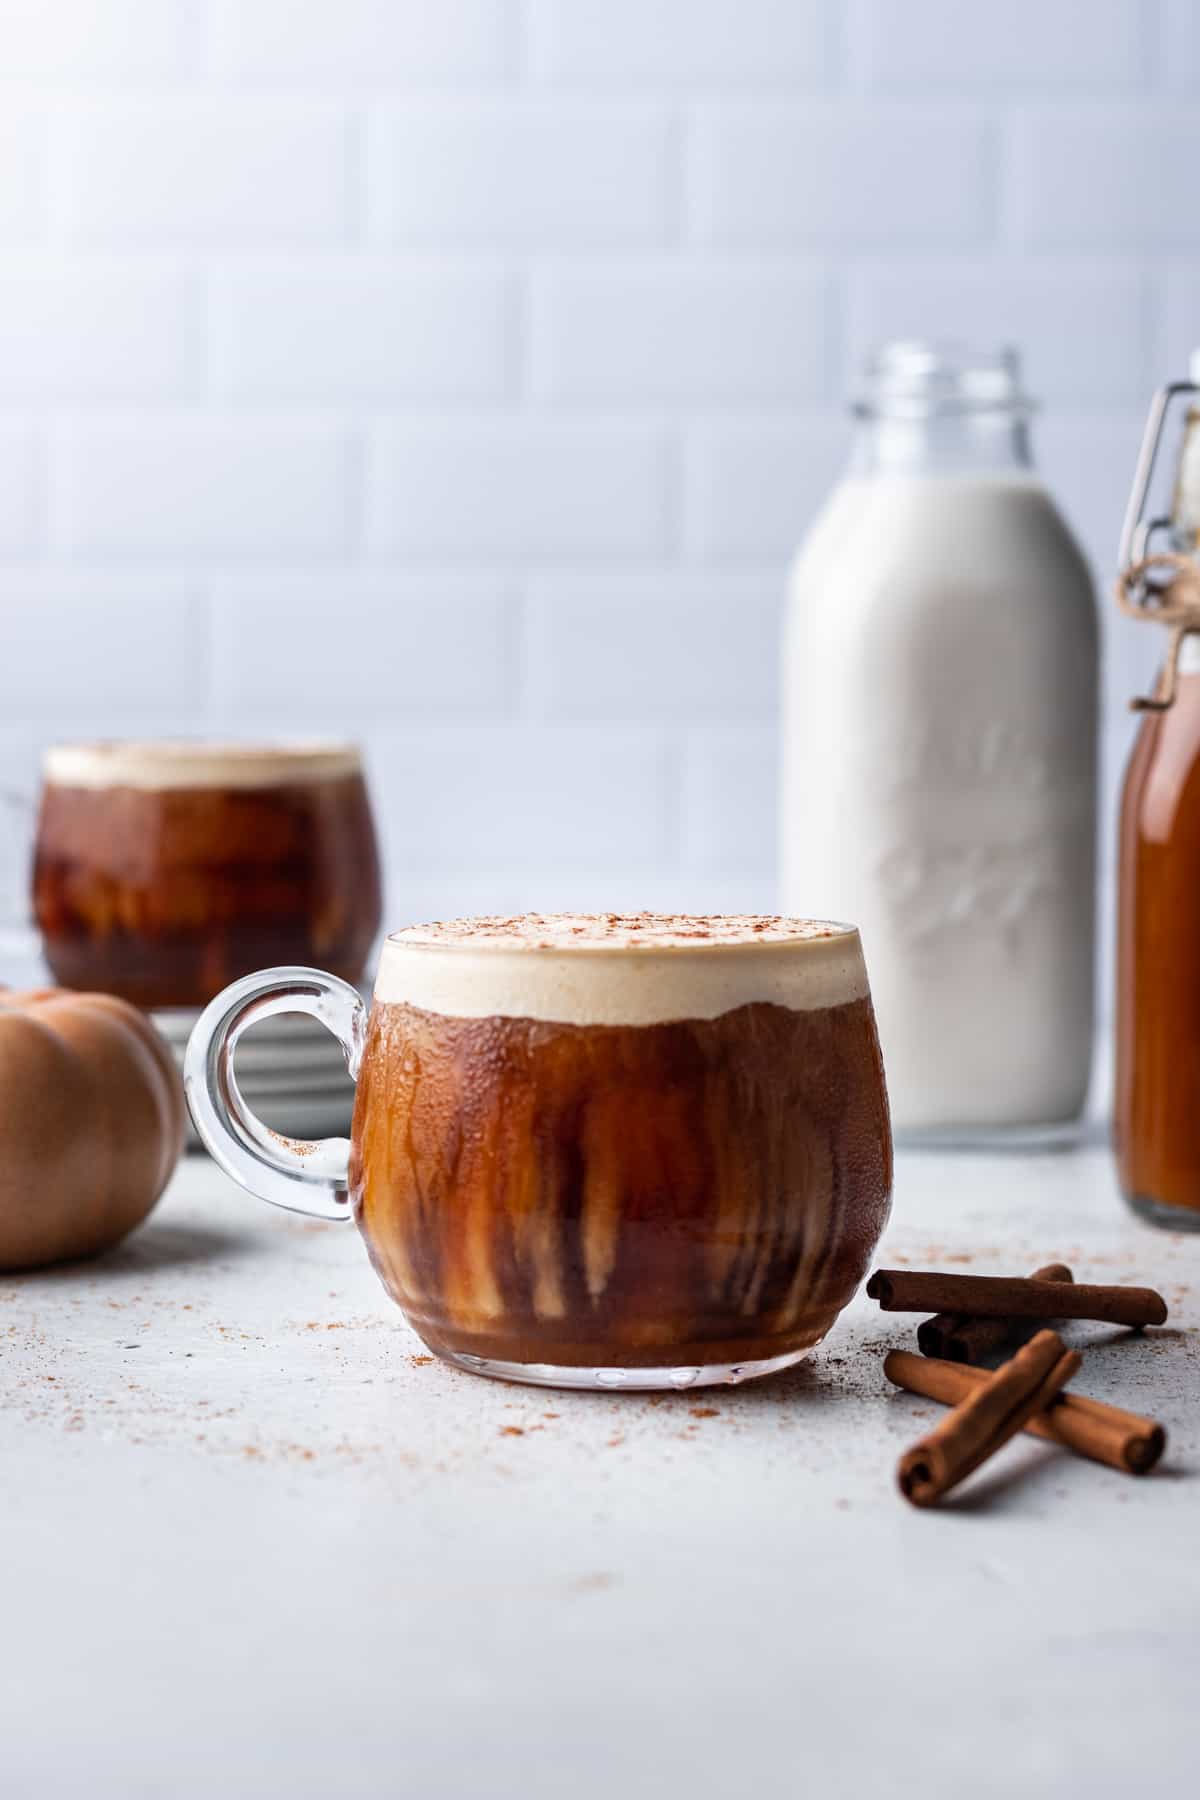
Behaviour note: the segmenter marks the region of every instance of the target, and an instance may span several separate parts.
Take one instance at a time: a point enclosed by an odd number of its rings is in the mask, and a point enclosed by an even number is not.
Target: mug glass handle
[[[206,1008],[190,1035],[184,1062],[184,1084],[195,1129],[218,1165],[249,1192],[285,1208],[332,1221],[351,1217],[347,1187],[350,1144],[344,1137],[309,1142],[288,1138],[267,1128],[248,1108],[237,1085],[233,1055],[242,1033],[263,1019],[283,1014],[305,1013],[320,1021],[340,1042],[351,1078],[357,1079],[365,1041],[368,1010],[358,991],[344,981],[315,969],[279,966],[238,980],[223,990]]]

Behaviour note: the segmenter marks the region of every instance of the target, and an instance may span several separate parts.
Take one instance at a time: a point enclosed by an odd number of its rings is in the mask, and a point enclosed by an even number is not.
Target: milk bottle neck
[[[863,408],[859,409],[851,456],[852,474],[963,475],[1010,477],[1032,470],[1027,416],[1023,413],[998,408],[994,410],[933,412],[921,417],[896,416]]]
[[[852,463],[853,474],[956,475],[1003,478],[1016,476],[1031,467],[1028,427],[1030,406],[1021,386],[1017,354],[1009,349],[982,352],[958,345],[902,340],[884,345],[870,361],[854,409],[858,424]]]

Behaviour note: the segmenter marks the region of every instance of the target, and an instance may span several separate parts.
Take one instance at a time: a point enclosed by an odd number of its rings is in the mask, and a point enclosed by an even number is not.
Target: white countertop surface
[[[555,1393],[495,1384],[430,1362],[376,1281],[353,1227],[315,1225],[242,1196],[207,1160],[189,1159],[148,1226],[99,1263],[0,1282],[0,1789],[8,1800],[409,1796],[557,1800],[799,1796],[1104,1796],[1194,1780],[1200,1743],[1200,1239],[1152,1231],[1125,1214],[1103,1148],[1033,1158],[902,1155],[892,1224],[879,1260],[1013,1273],[1064,1257],[1080,1278],[1156,1284],[1173,1309],[1168,1327],[1140,1338],[1092,1325],[1065,1329],[1088,1352],[1078,1388],[1160,1416],[1172,1434],[1162,1469],[1140,1482],[1023,1438],[936,1512],[916,1513],[894,1491],[894,1461],[940,1409],[889,1389],[879,1369],[884,1347],[914,1342],[915,1322],[858,1299],[807,1365],[759,1386],[660,1397]]]

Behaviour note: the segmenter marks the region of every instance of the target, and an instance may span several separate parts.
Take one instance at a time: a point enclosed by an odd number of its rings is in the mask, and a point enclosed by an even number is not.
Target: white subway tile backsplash
[[[608,405],[793,404],[827,398],[832,374],[831,297],[824,274],[779,270],[770,265],[683,268],[661,259],[649,264],[565,268],[534,277],[531,355],[536,393],[558,404]]]
[[[427,722],[447,715],[501,715],[513,708],[517,679],[516,597],[503,584],[488,578],[370,576],[336,568],[323,576],[272,575],[224,578],[215,585],[214,602],[213,692],[216,704],[228,717],[253,713],[302,727],[317,721],[321,729],[360,730],[372,724],[395,728],[417,718]]]
[[[141,82],[176,79],[187,75],[197,44],[202,0],[0,0],[0,37],[4,46],[0,61],[0,81]]]
[[[514,418],[454,424],[408,425],[375,433],[368,470],[367,542],[375,553],[470,558],[543,559],[591,553],[599,557],[654,555],[668,548],[669,465],[661,432],[647,425],[553,423]]]
[[[80,425],[65,433],[57,448],[52,493],[52,521],[66,549],[75,556],[188,557],[326,555],[346,548],[352,463],[347,433],[333,427],[253,422],[218,422],[202,420]]]
[[[1200,348],[1200,267],[1182,269],[1169,269],[1159,285],[1162,298],[1162,332],[1158,348],[1159,356],[1149,386],[1159,386],[1171,381],[1187,379],[1191,354]]]
[[[685,757],[683,821],[685,867],[702,871],[749,869],[767,871],[775,869],[778,801],[777,741],[774,729],[748,726],[735,729],[727,727],[689,734]]]
[[[1172,91],[1185,94],[1194,93],[1200,70],[1200,11],[1193,0],[1161,0],[1161,24],[1158,62],[1165,85]]]
[[[845,399],[866,350],[893,334],[1013,341],[1024,351],[1038,459],[1096,565],[1106,642],[1107,745],[1125,730],[1124,702],[1153,672],[1160,633],[1119,620],[1107,593],[1147,392],[1200,345],[1200,233],[1192,203],[1200,32],[1189,0],[1024,0],[988,7],[917,0],[205,0],[0,0],[0,460],[0,769],[46,737],[99,731],[346,732],[366,738],[387,842],[394,919],[494,906],[768,906],[773,903],[776,642],[787,560],[845,465]],[[16,856],[0,830],[0,894]]]
[[[354,141],[349,118],[339,106],[261,100],[203,100],[187,97],[167,103],[148,100],[81,108],[61,118],[59,150],[65,227],[70,238],[82,244],[207,249],[335,244],[352,236],[359,210],[351,179]]]
[[[378,732],[373,739],[372,764],[381,806],[385,858],[391,868],[426,873],[431,866],[451,871],[546,869],[633,873],[653,870],[660,861],[677,799],[669,760],[657,732],[626,727],[547,727],[431,728],[422,732]],[[392,772],[387,791],[382,793],[381,771]]]
[[[1003,5],[976,5],[967,12],[958,0],[865,0],[865,42],[870,83],[882,91],[993,91],[1000,89],[1069,91],[1136,87],[1144,78],[1149,60],[1151,22],[1140,0],[1058,0],[1004,0]]]
[[[518,868],[441,869],[406,865],[385,870],[385,918],[394,928],[414,921],[480,914],[510,915],[525,911],[637,911],[754,913],[771,911],[776,905],[776,884],[772,870],[713,870],[664,866],[593,869],[540,862],[530,853]]]
[[[1143,413],[1141,408],[1121,413],[1084,417],[1056,414],[1036,421],[1034,444],[1039,467],[1087,552],[1100,592],[1102,606],[1115,605],[1109,597],[1116,570],[1117,548],[1143,425]]]
[[[844,468],[849,445],[848,421],[833,415],[804,423],[711,423],[694,429],[688,437],[684,482],[684,541],[689,553],[712,559],[770,560],[780,573]]]
[[[203,657],[202,606],[194,590],[185,585],[88,577],[74,579],[25,570],[18,574],[0,572],[0,611],[5,619],[4,652],[0,659],[0,704],[7,719],[52,717],[67,723],[77,709],[91,716],[110,708],[136,713],[188,704],[193,697],[198,667]]]
[[[326,87],[339,82],[412,86],[453,81],[478,82],[505,77],[515,35],[519,0],[384,0],[338,0],[338,5],[300,5],[288,0],[215,0],[218,67],[236,79],[267,85],[299,83]]]
[[[510,280],[494,270],[455,272],[408,266],[400,268],[353,260],[336,267],[298,263],[265,271],[230,273],[219,286],[219,305],[225,354],[224,384],[233,398],[265,403],[379,407],[406,401],[500,401],[511,391],[514,297]]]
[[[18,426],[0,426],[0,557],[21,556],[39,548],[43,537],[45,496],[45,450],[41,435],[33,430]]]
[[[126,403],[157,407],[199,398],[205,378],[205,324],[203,287],[199,277],[177,272],[165,273],[60,260],[31,262],[0,261],[0,400],[9,403],[91,406],[98,403]]]
[[[47,170],[47,118],[30,107],[0,106],[0,246],[19,245],[36,242],[45,237],[48,205]]]
[[[671,227],[675,148],[665,109],[651,105],[591,102],[564,104],[530,99],[400,104],[376,119],[372,142],[373,215],[386,239],[415,246],[517,249],[655,245],[663,241]]]
[[[820,81],[833,68],[837,10],[833,0],[529,0],[530,28],[535,69],[548,80],[589,86],[606,83],[733,88],[746,84],[806,86]]]
[[[964,268],[958,263],[922,260],[919,266],[891,264],[857,274],[850,311],[850,362],[857,371],[870,351],[889,338],[933,337],[988,347],[1008,344],[1019,348],[1028,390],[1046,406],[1083,407],[1142,404],[1152,380],[1148,363],[1145,325],[1149,309],[1146,281],[1125,262],[1075,262],[1046,269],[1012,269],[994,261]]]
[[[1192,106],[1159,103],[1152,107],[1117,104],[1084,108],[1078,105],[1032,108],[1018,123],[1010,169],[1014,216],[1022,240],[1038,250],[1094,249],[1120,253],[1200,249],[1200,218],[1193,203],[1194,171],[1200,151],[1200,119]]]
[[[977,247],[991,232],[995,210],[992,134],[987,123],[971,114],[942,115],[925,108],[885,108],[823,102],[806,106],[732,104],[699,108],[690,149],[690,189],[694,230],[705,243],[750,248],[786,245],[801,249],[903,247],[916,250]]]
[[[773,717],[776,705],[780,589],[771,577],[696,574],[601,577],[560,575],[536,578],[529,583],[527,610],[530,697],[538,712],[550,717],[601,717],[646,720],[740,716],[763,720]]]
[[[13,950],[8,941],[8,933],[22,926],[26,918],[29,863],[34,831],[34,799],[37,792],[40,764],[40,746],[29,720],[15,719],[6,708],[0,716],[0,793],[5,797],[0,807],[0,983],[16,985],[7,965]]]

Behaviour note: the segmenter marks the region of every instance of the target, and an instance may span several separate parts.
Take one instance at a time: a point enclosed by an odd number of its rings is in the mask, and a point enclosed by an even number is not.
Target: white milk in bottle
[[[921,344],[892,344],[873,363],[860,404],[853,462],[798,552],[791,578],[784,650],[782,849],[783,909],[857,923],[864,941],[897,1131],[911,1140],[984,1141],[1058,1136],[1078,1119],[1086,1096],[1092,1037],[1098,625],[1091,579],[1075,540],[1029,465],[1027,413],[1012,352],[983,356]]]

